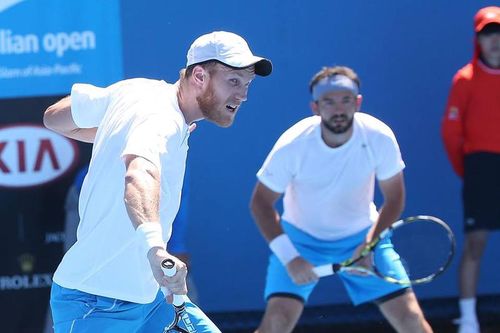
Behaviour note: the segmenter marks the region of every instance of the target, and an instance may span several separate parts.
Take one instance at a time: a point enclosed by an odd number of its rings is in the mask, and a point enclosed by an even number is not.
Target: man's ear
[[[319,109],[317,101],[311,101],[310,103],[310,107],[312,111],[313,114],[315,115],[319,115]]]
[[[200,66],[196,66],[193,68],[192,77],[194,82],[196,86],[201,88],[202,87],[208,82],[208,74],[206,70],[202,67]]]
[[[361,105],[363,100],[363,96],[359,94],[356,99],[357,110],[358,112],[361,108]]]

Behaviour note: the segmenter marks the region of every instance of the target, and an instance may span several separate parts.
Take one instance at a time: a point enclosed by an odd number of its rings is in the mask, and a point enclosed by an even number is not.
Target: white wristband
[[[272,240],[269,244],[269,246],[272,251],[278,258],[281,262],[285,266],[292,260],[300,255],[296,248],[294,246],[291,241],[287,235],[283,233]]]
[[[150,249],[154,247],[160,247],[164,249],[166,248],[165,243],[162,237],[162,228],[159,222],[147,222],[141,224],[136,230],[137,235],[138,235],[143,251],[147,254]]]

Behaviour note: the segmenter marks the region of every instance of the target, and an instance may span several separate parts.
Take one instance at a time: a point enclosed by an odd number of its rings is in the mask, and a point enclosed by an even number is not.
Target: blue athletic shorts
[[[298,229],[286,221],[282,221],[282,227],[304,259],[316,266],[343,261],[351,257],[355,249],[363,241],[368,229],[343,239],[335,241],[326,241],[318,239]],[[387,282],[377,276],[362,276],[345,273],[337,274],[342,281],[354,305],[382,299],[386,296],[404,291],[408,287]],[[286,269],[274,254],[270,255],[265,291],[265,300],[273,296],[294,296],[306,303],[317,282],[304,285],[296,285],[289,276]],[[385,263],[395,271],[405,275],[403,266],[389,239],[384,239],[378,245],[377,256],[383,256]],[[377,262],[381,261],[377,257]]]
[[[163,329],[173,321],[174,315],[173,306],[165,301],[164,294],[160,290],[155,300],[148,304],[140,304],[94,295],[72,289],[64,288],[53,282],[50,301],[55,333],[81,333],[85,332],[92,333],[121,333],[125,332],[132,333],[163,333]],[[186,298],[186,308],[191,321],[199,332],[221,333],[221,332],[199,308]]]

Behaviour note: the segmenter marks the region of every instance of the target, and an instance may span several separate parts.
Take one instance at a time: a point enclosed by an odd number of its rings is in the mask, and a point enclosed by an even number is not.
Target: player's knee
[[[415,332],[420,332],[425,325],[426,321],[422,312],[419,308],[411,308],[401,314],[401,315],[398,319],[399,323],[398,327],[407,327],[408,331]]]
[[[258,329],[255,333],[283,333],[292,332],[298,318],[294,318],[291,314],[283,311],[270,313],[266,311],[266,314]]]
[[[408,311],[407,312],[404,317],[404,320],[407,320],[411,322],[418,323],[422,322],[424,319],[424,317],[422,311],[421,312],[420,308],[413,308]]]
[[[272,297],[269,301],[261,324],[256,332],[261,333],[284,333],[292,331],[302,312],[303,304],[297,300],[281,297]]]

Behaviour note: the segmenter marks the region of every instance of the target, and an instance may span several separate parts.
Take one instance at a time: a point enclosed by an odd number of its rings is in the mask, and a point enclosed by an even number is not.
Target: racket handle
[[[333,265],[331,264],[328,264],[319,266],[313,268],[314,273],[320,277],[320,278],[323,277],[333,275],[334,273]]]
[[[161,263],[161,267],[165,275],[171,277],[175,275],[176,271],[175,262],[171,259],[164,259]]]
[[[166,276],[171,277],[175,275],[176,274],[176,270],[175,263],[172,259],[164,259],[161,264],[161,267],[163,271]],[[173,305],[177,306],[181,306],[185,303],[184,298],[182,295],[178,295],[174,294],[173,297]],[[161,288],[166,297],[169,293],[165,286],[164,288],[163,285]]]

